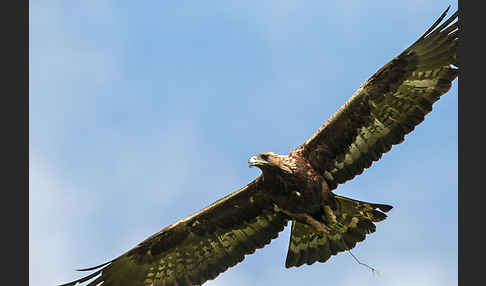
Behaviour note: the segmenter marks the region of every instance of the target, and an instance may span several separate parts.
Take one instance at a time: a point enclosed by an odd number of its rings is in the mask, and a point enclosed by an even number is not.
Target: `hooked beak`
[[[251,157],[248,161],[248,167],[251,168],[252,166],[256,166],[262,163],[262,160],[258,159],[257,156],[255,156]]]

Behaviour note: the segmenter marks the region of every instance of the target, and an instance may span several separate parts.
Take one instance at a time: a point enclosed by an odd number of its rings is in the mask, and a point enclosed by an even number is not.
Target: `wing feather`
[[[294,267],[298,267],[304,264],[310,265],[316,262],[325,262],[332,256],[344,251],[354,248],[357,243],[362,241],[366,238],[366,234],[373,233],[376,229],[375,223],[384,220],[387,216],[384,212],[390,211],[392,207],[388,205],[370,203],[351,199],[335,195],[336,210],[328,209],[332,212],[333,220],[327,220],[326,224],[330,229],[330,234],[321,236],[317,233],[309,226],[297,221],[292,221],[292,225],[290,241],[285,265],[287,268]]]
[[[393,146],[402,142],[405,135],[414,129],[432,109],[432,104],[451,88],[452,81],[458,76],[458,68],[450,67],[457,64],[457,53],[459,21],[454,22],[458,17],[458,11],[439,26],[446,15],[448,8],[431,27],[412,45],[380,69],[357,90],[353,96],[302,145],[294,151],[299,153],[311,162],[312,166],[324,176],[331,190],[348,180],[360,174]]]
[[[224,271],[242,261],[245,255],[254,253],[256,249],[264,247],[282,231],[287,224],[288,217],[275,211],[273,203],[262,188],[260,183],[261,179],[257,179],[243,188],[221,199],[202,210],[163,229],[116,259],[100,265],[82,270],[98,270],[93,273],[78,280],[62,285],[67,286],[85,282],[96,277],[89,285],[96,285],[102,282],[104,286],[171,285],[198,285],[215,278]]]

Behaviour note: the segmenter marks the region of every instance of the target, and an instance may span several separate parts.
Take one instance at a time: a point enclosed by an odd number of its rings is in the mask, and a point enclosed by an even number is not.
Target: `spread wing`
[[[199,285],[214,278],[227,269],[242,261],[245,255],[253,253],[257,248],[262,248],[278,235],[287,224],[287,217],[275,211],[273,203],[266,195],[261,186],[261,176],[243,188],[221,199],[202,210],[163,229],[118,258],[104,264],[83,270],[97,270],[84,278],[62,285],[66,286],[84,282],[99,276],[87,285],[97,285],[102,282],[104,286],[173,285]]]
[[[457,67],[457,49],[459,37],[458,21],[453,22],[458,16],[457,12],[439,26],[449,9],[449,7],[432,26],[412,45],[381,68],[356,91],[354,95],[303,144],[296,151],[309,160],[314,168],[324,176],[331,190],[348,180],[361,173],[375,161],[379,160],[382,154],[389,151],[393,145],[401,143],[405,135],[413,130],[415,126],[423,121],[425,115],[431,112],[433,103],[437,101],[439,97],[450,89],[452,82],[458,75],[458,69],[451,67],[451,64]]]

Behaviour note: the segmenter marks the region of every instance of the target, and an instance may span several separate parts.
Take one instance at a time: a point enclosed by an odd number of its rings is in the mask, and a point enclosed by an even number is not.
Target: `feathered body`
[[[282,156],[270,153],[262,153],[268,155],[268,161],[272,162],[272,166],[261,166],[262,172],[262,186],[272,198],[278,207],[296,213],[300,213],[304,212],[315,213],[319,211],[322,186],[324,181],[322,176],[315,172],[309,163],[303,158],[292,153],[286,156]]]

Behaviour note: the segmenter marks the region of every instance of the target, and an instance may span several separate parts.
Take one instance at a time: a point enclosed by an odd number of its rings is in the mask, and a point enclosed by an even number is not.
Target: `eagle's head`
[[[277,154],[273,152],[264,152],[251,157],[248,161],[248,166],[251,167],[255,166],[261,169],[263,173],[270,171],[282,171],[288,173],[293,173],[288,163],[288,156],[284,156]]]

